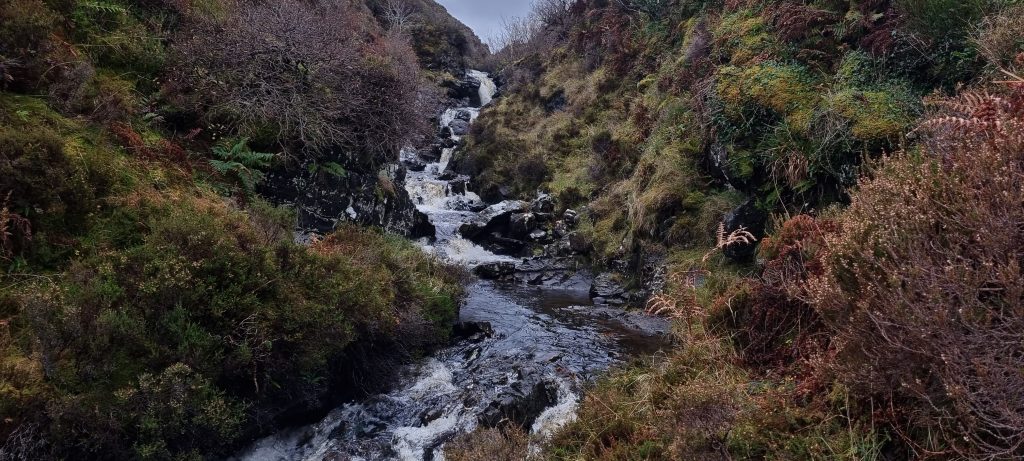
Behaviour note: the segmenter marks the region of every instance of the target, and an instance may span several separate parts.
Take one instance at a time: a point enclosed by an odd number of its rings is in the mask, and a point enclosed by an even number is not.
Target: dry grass
[[[446,445],[444,449],[446,461],[522,461],[529,458],[529,445],[530,437],[524,430],[514,425],[501,428],[481,428],[457,438]]]

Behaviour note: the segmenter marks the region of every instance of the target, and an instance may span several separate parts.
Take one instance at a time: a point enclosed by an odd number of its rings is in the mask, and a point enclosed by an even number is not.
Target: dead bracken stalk
[[[27,219],[20,215],[11,211],[9,207],[11,192],[4,199],[2,207],[0,207],[0,259],[8,259],[13,256],[15,249],[16,239],[20,234],[20,239],[24,241],[30,241],[32,237],[31,223]]]
[[[716,236],[717,243],[714,248],[704,255],[701,261],[706,262],[716,253],[735,245],[748,245],[757,241],[757,238],[744,227],[740,227],[732,232],[727,233],[724,222],[719,224]]]

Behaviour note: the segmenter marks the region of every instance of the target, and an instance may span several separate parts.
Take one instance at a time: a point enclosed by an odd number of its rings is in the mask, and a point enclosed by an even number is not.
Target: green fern
[[[259,182],[265,179],[265,174],[262,170],[270,166],[275,154],[252,151],[248,146],[249,138],[243,138],[233,144],[228,144],[229,147],[217,146],[211,150],[215,158],[210,160],[211,166],[221,174],[235,177],[247,193],[251,193]]]
[[[324,163],[312,163],[307,168],[311,174],[316,174],[321,171],[322,171],[338,178],[344,177],[347,173],[343,166],[335,162],[328,162]]]
[[[93,0],[89,0],[87,1],[80,1],[77,6],[87,9],[100,12],[114,14],[128,14],[128,9],[120,5],[112,3]]]

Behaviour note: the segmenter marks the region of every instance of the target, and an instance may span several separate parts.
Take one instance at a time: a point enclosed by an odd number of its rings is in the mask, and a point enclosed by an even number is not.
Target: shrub
[[[810,280],[812,300],[836,331],[841,350],[834,364],[844,382],[863,399],[872,399],[891,409],[889,416],[919,454],[940,453],[978,459],[1014,458],[1024,450],[1024,374],[1024,349],[1024,298],[1021,271],[1024,185],[1024,89],[1000,96],[975,93],[932,101],[939,110],[917,130],[925,138],[920,151],[901,152],[885,162],[869,179],[863,180],[849,208],[839,218],[840,233],[826,239],[829,252],[825,274]]]
[[[323,2],[316,5],[296,0],[284,2],[263,2],[256,5],[236,8],[223,22],[205,21],[180,36],[175,47],[176,68],[185,71],[171,78],[212,100],[196,103],[201,108],[209,108],[207,115],[210,121],[231,121],[241,134],[263,141],[297,142],[314,149],[335,151],[334,155],[359,163],[373,165],[383,160],[391,160],[396,151],[425,127],[428,99],[421,90],[416,58],[405,39],[396,33],[380,36],[368,29],[361,11],[345,2]]]

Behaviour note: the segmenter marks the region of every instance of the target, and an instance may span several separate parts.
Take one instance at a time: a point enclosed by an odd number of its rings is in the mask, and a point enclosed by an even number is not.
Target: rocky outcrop
[[[298,213],[298,228],[302,232],[331,233],[340,223],[349,222],[367,226],[377,226],[387,231],[412,238],[433,237],[434,229],[425,215],[417,210],[405,189],[406,167],[400,164],[386,164],[375,172],[363,172],[347,169],[343,172],[319,167],[314,163],[308,161],[292,168],[284,168],[271,172],[259,192],[275,203],[294,206]]]
[[[482,279],[489,280],[497,280],[509,277],[516,273],[516,264],[509,262],[494,262],[480,265],[473,269],[473,273]]]
[[[501,391],[488,405],[479,418],[480,424],[486,427],[496,427],[506,421],[527,430],[531,427],[538,416],[548,407],[557,403],[558,393],[557,384],[539,378],[540,373],[530,373],[520,370],[518,380]]]

